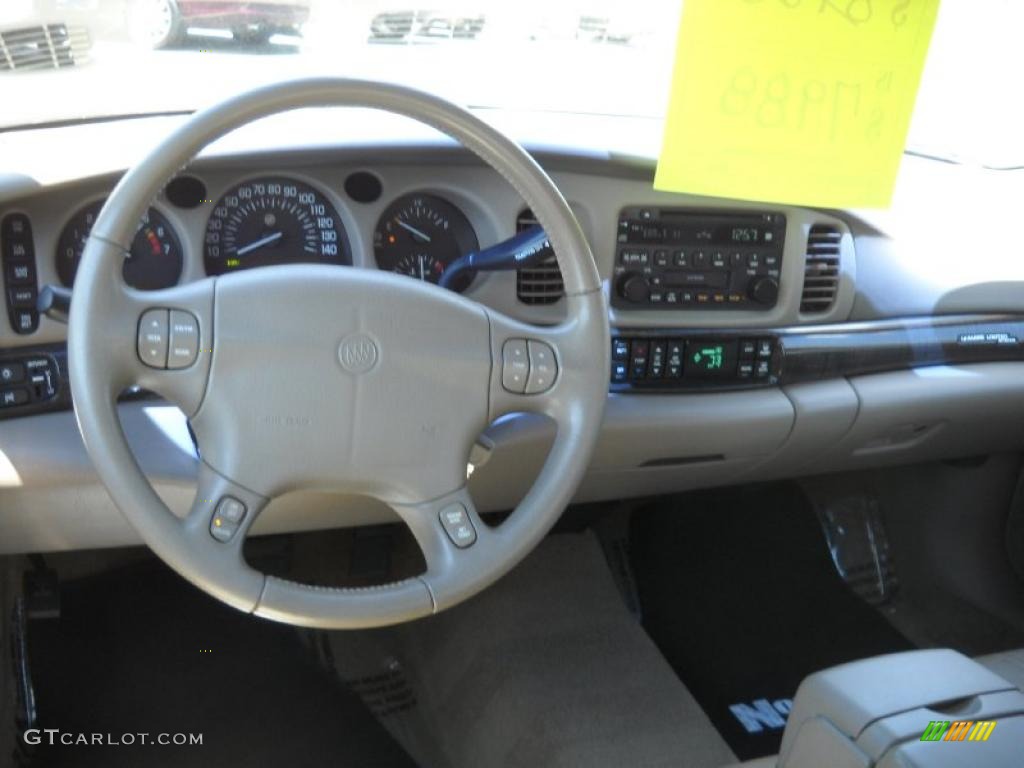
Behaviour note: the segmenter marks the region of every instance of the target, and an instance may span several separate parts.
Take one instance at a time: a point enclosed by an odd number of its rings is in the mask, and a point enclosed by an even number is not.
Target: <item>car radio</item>
[[[772,308],[777,301],[787,219],[783,214],[770,212],[699,211],[690,209],[631,207],[622,210],[619,220],[611,305],[622,308],[667,309],[723,309],[766,310]]]

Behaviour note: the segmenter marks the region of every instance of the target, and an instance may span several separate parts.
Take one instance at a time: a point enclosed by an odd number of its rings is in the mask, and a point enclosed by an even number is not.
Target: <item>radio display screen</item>
[[[704,340],[687,342],[686,347],[684,365],[684,377],[703,378],[727,378],[733,376],[736,371],[738,341]]]
[[[667,211],[656,221],[633,220],[625,219],[620,221],[621,242],[646,243],[654,242],[693,245],[723,246],[734,245],[777,245],[782,217],[772,214],[753,216],[719,216],[686,212]]]

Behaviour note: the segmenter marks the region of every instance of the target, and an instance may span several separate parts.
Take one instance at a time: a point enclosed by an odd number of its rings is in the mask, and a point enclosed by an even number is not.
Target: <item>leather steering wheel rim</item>
[[[320,77],[262,87],[195,114],[121,179],[101,212],[87,242],[76,279],[67,339],[74,409],[87,451],[115,503],[153,552],[189,581],[237,609],[291,624],[332,629],[380,626],[415,619],[447,608],[479,592],[513,567],[542,539],[575,494],[597,440],[607,392],[609,337],[606,303],[591,250],[571,210],[549,177],[522,148],[464,109],[429,94],[393,84]],[[563,275],[568,319],[554,326],[530,326],[443,289],[379,271],[301,264],[243,271],[154,292],[138,292],[123,283],[121,266],[142,215],[168,181],[211,141],[254,120],[293,109],[326,106],[375,108],[418,120],[456,139],[513,185],[547,231]],[[245,563],[241,545],[252,522],[272,497],[300,488],[328,488],[371,495],[388,503],[410,528],[424,554],[428,570],[418,577],[367,589],[310,587],[260,573]],[[515,412],[543,412],[557,423],[556,437],[540,474],[512,515],[495,529],[481,522],[464,483],[468,452],[479,433],[498,417]],[[180,407],[190,419],[202,450],[196,499],[184,519],[173,514],[155,493],[131,453],[118,419],[116,397],[132,384],[154,392]],[[142,363],[136,348],[142,316],[152,309],[196,320],[200,351],[193,364],[171,370]],[[556,373],[532,395],[510,379],[506,364],[514,354],[551,352]],[[215,538],[212,526],[226,496],[241,502],[246,513],[229,541]],[[448,533],[441,517],[461,507],[475,539],[468,547]],[[370,354],[369,365],[347,365],[342,349],[354,339]],[[317,380],[288,378],[296,366]]]

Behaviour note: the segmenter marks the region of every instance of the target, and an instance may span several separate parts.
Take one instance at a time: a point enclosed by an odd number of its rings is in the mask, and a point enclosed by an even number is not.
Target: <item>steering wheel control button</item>
[[[509,339],[504,343],[503,350],[502,381],[503,387],[508,391],[513,393],[522,394],[526,392],[530,366],[526,339]]]
[[[137,349],[140,360],[149,367],[163,369],[167,368],[169,311],[165,309],[151,309],[143,313],[139,323]]]
[[[190,313],[180,310],[169,310],[169,341],[167,357],[167,368],[172,369],[182,369],[191,366],[195,361],[198,355],[199,341],[199,332],[197,319]]]
[[[464,505],[456,502],[442,509],[440,513],[440,521],[451,541],[459,548],[466,548],[475,543],[477,536],[475,529]]]
[[[214,539],[223,543],[230,541],[236,534],[246,514],[246,507],[241,501],[230,496],[224,496],[218,503],[210,523],[210,532]]]
[[[557,375],[557,364],[552,348],[544,342],[529,339],[528,343],[529,370],[525,394],[539,394],[550,390]]]

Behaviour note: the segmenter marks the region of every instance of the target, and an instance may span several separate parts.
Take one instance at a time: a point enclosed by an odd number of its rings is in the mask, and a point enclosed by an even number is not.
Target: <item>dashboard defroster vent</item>
[[[808,238],[803,287],[800,308],[800,312],[817,313],[828,311],[835,299],[838,287],[840,268],[840,243],[842,234],[835,226],[824,224],[816,224],[811,227]]]
[[[517,296],[522,303],[533,305],[555,304],[564,295],[564,286],[562,276],[553,252],[542,262],[535,266],[517,270]],[[525,209],[516,217],[515,228],[517,233],[539,224],[530,209]]]

